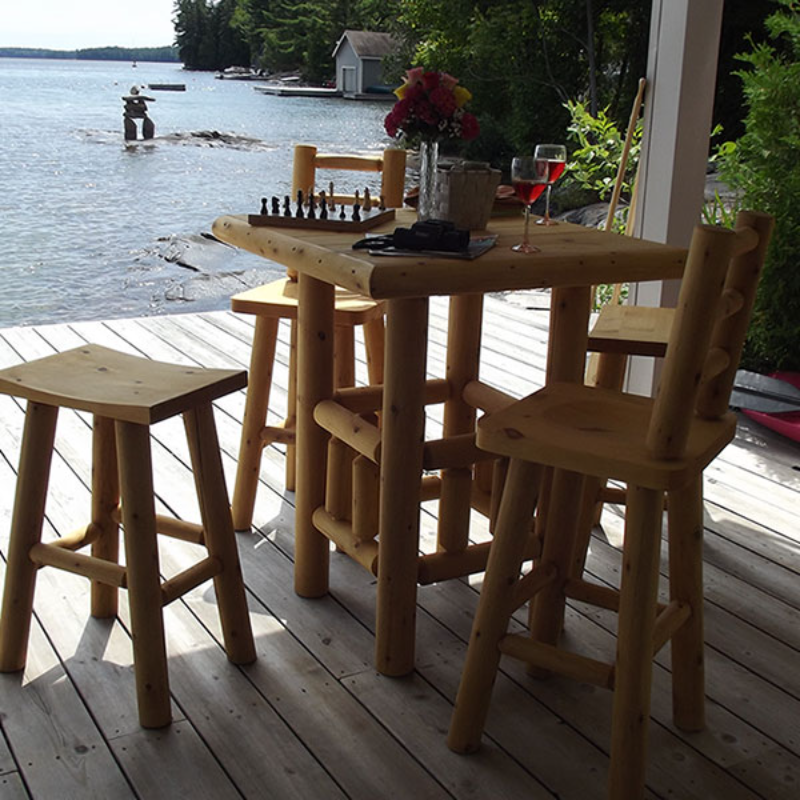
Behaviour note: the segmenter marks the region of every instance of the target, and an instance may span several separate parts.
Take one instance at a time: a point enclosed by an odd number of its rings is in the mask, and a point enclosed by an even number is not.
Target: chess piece
[[[331,180],[329,183],[328,200],[330,212],[333,213],[335,210],[334,183]]]
[[[289,195],[284,195],[283,212],[283,217],[292,217],[291,206],[290,208],[291,203]]]
[[[328,218],[327,199],[325,191],[321,190],[319,194],[320,200],[320,209],[319,218],[324,220]]]
[[[261,205],[260,214],[263,215],[267,215],[268,213],[267,202],[267,198],[262,196],[261,201]]]
[[[365,187],[362,207],[365,212],[370,212],[372,208],[372,201],[368,187]]]
[[[379,199],[379,210],[382,211],[386,210],[385,199],[384,195],[381,192]]]
[[[306,216],[307,219],[316,219],[316,209],[314,196],[312,191],[308,197],[308,208]]]
[[[296,206],[295,217],[300,219],[304,218],[303,203],[303,194],[302,190],[298,190],[297,195],[297,202]]]
[[[357,222],[361,221],[360,210],[361,208],[359,194],[356,190],[355,195],[354,203],[352,209],[352,221]]]
[[[339,219],[343,221],[346,220],[346,214],[345,207],[344,203],[340,203],[340,208]]]
[[[279,200],[277,196],[272,196],[271,201],[271,213],[274,215],[279,215],[280,211],[279,206]]]

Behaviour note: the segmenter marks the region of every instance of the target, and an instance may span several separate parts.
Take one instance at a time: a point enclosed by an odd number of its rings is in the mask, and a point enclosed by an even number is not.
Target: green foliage
[[[570,116],[563,104],[570,98],[579,98],[589,107],[608,106],[610,116],[615,117],[620,99],[631,96],[645,67],[650,5],[633,0],[584,1],[566,0],[465,0],[401,0],[395,30],[405,42],[404,61],[398,64],[396,79],[409,63],[450,72],[469,86],[474,96],[473,107],[481,122],[482,135],[471,148],[474,155],[507,169],[509,156],[516,152],[530,152],[538,141],[563,141]],[[491,132],[491,148],[482,140]]]
[[[397,0],[288,0],[234,0],[235,10],[231,17],[231,25],[248,45],[251,54],[250,62],[267,71],[275,72],[299,70],[309,82],[320,82],[333,76],[335,67],[332,55],[335,44],[346,29],[385,30],[387,18],[393,16],[396,10]]]
[[[763,371],[774,369],[800,370],[800,169],[796,166],[800,143],[800,4],[797,0],[778,0],[783,7],[768,18],[767,29],[774,44],[753,43],[750,52],[739,56],[746,67],[737,73],[742,81],[746,107],[745,132],[734,145],[727,145],[719,159],[722,178],[733,188],[741,192],[741,206],[768,212],[776,217],[776,227],[759,287],[753,319],[748,336],[743,364],[748,369]]]
[[[566,176],[583,188],[593,191],[600,200],[609,199],[613,191],[619,165],[622,158],[626,135],[608,115],[608,109],[601,109],[594,117],[581,102],[569,100],[565,105],[570,114],[571,121],[567,129],[569,139],[575,144],[570,154]],[[629,207],[623,203],[629,202],[639,157],[643,123],[639,120],[633,134],[619,199],[623,202],[615,216],[615,230],[624,231]]]
[[[735,224],[736,215],[742,207],[741,199],[737,197],[734,202],[727,202],[720,196],[719,192],[715,190],[713,200],[706,201],[701,210],[701,216],[703,223],[710,225],[716,225],[728,228],[733,228]]]

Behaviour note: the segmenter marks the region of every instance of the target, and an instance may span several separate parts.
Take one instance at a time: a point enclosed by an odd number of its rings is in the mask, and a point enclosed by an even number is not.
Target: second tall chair
[[[232,297],[232,311],[256,315],[250,365],[250,374],[232,505],[233,522],[236,530],[249,530],[252,522],[263,448],[274,441],[287,445],[286,472],[286,489],[293,492],[295,483],[294,454],[296,387],[296,351],[297,285],[296,276],[289,274],[285,278],[248,290]],[[381,383],[383,375],[383,311],[382,304],[337,287],[335,311],[336,386],[346,386],[354,384],[354,326],[363,326],[370,383]],[[400,207],[403,203],[406,151],[399,149],[387,149],[379,156],[319,154],[315,146],[297,145],[294,152],[293,189],[315,186],[317,169],[381,172],[380,193],[387,208]],[[279,323],[281,319],[291,320],[287,417],[281,425],[269,427],[266,423]],[[341,193],[336,192],[337,201],[341,201]]]

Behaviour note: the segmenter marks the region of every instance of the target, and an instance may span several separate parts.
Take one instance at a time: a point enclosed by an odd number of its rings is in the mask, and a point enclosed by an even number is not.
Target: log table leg
[[[414,669],[416,592],[418,576],[419,500],[424,440],[424,388],[426,364],[428,314],[428,298],[388,300],[383,415],[383,447],[381,469],[381,492],[376,627],[376,668],[383,674],[393,676],[405,675]]]
[[[296,453],[295,568],[295,591],[302,597],[320,597],[328,592],[329,548],[328,539],[313,526],[312,515],[316,508],[324,505],[326,453],[328,434],[314,422],[313,411],[318,402],[331,397],[333,392],[334,308],[334,286],[302,273],[299,277],[297,438]]]
[[[475,409],[464,401],[462,395],[464,386],[471,381],[478,379],[480,354],[483,295],[462,295],[451,297],[448,333],[446,378],[450,382],[452,393],[444,407],[443,437],[475,432]],[[472,469],[468,468],[443,469],[439,511],[438,534],[438,550],[458,553],[467,548],[471,505]]]

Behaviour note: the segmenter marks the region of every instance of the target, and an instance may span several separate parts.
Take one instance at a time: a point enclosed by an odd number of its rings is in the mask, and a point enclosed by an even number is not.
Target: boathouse
[[[396,53],[399,42],[390,34],[378,32],[346,30],[337,43],[333,53],[336,64],[336,89],[346,97],[368,93],[383,85],[381,61],[384,57]]]

